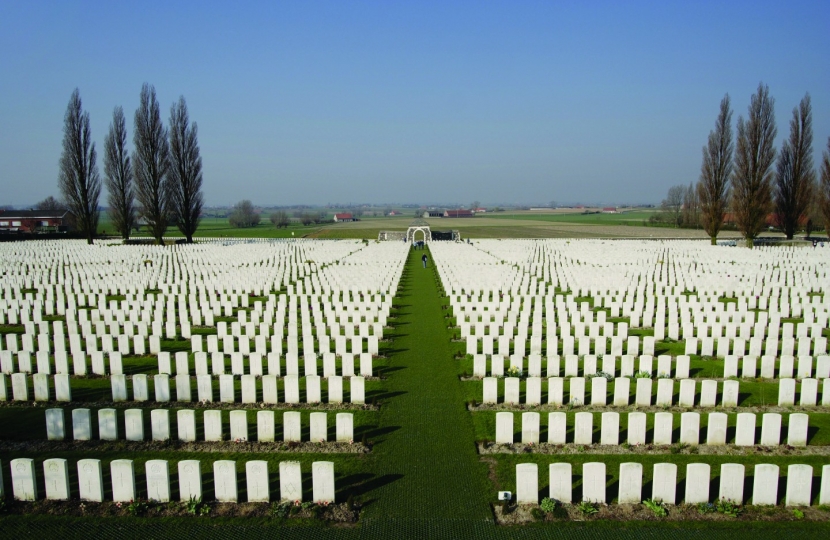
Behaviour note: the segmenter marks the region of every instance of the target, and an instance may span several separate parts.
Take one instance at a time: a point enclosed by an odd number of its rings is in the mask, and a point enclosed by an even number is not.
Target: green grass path
[[[398,294],[398,311],[386,391],[393,396],[381,408],[381,425],[390,430],[389,435],[375,447],[375,473],[387,483],[372,493],[373,502],[365,509],[366,528],[383,527],[382,522],[401,524],[400,520],[415,521],[420,529],[426,521],[457,522],[457,527],[472,522],[492,524],[492,516],[488,504],[487,466],[480,462],[474,447],[474,434],[471,416],[467,413],[457,363],[453,358],[449,333],[433,266],[424,269],[420,261],[422,251],[411,251]]]

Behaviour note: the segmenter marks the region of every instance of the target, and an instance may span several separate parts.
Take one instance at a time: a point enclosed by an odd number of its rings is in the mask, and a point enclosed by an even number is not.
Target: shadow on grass
[[[401,426],[385,426],[381,427],[377,425],[367,425],[363,426],[360,426],[354,430],[356,439],[360,440],[364,437],[372,442],[373,445],[377,445],[381,444],[387,440],[385,436],[401,429]]]
[[[338,485],[345,485],[346,487],[337,492],[336,499],[339,501],[345,501],[350,497],[361,498],[365,508],[376,502],[377,498],[367,498],[368,494],[377,489],[404,478],[402,474],[387,474],[379,476],[369,473],[357,473],[338,480]]]

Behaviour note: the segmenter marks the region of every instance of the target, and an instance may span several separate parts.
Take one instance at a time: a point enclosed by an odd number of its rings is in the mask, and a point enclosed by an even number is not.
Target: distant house
[[[0,233],[34,233],[57,232],[68,232],[74,229],[72,215],[68,210],[0,210]]]
[[[356,221],[352,214],[350,213],[338,213],[334,214],[334,221],[337,222],[349,222]]]
[[[436,218],[445,217],[445,213],[444,211],[436,210],[426,210],[422,215],[423,218]]]
[[[400,213],[393,210],[386,215],[391,216],[401,215],[400,214]]]
[[[472,211],[475,213],[486,213],[487,210],[484,208],[477,208]]]
[[[446,210],[444,213],[444,217],[451,218],[469,218],[474,217],[474,213],[470,210],[458,209],[456,210]]]
[[[602,213],[617,213],[617,208],[615,207],[605,207],[602,209]]]

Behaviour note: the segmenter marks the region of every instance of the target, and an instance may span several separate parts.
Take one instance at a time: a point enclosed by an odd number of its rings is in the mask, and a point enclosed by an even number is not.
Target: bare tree
[[[800,220],[805,216],[812,197],[815,180],[815,172],[813,167],[812,148],[813,141],[811,99],[808,93],[793,111],[793,116],[790,122],[790,139],[783,142],[777,165],[777,173],[775,183],[775,207],[778,223],[788,239],[792,239],[799,226]]]
[[[170,176],[168,184],[172,218],[188,243],[192,243],[194,235],[199,224],[203,201],[201,190],[202,182],[202,164],[197,137],[197,123],[190,124],[187,107],[184,97],[180,97],[178,103],[171,106],[170,129]]]
[[[756,237],[764,227],[771,205],[771,196],[772,168],[775,158],[774,140],[777,133],[774,116],[774,99],[770,97],[768,87],[762,83],[751,99],[746,122],[740,116],[737,123],[737,147],[732,182],[733,189],[732,204],[737,226],[746,239],[747,247],[752,248]]]
[[[52,211],[62,210],[66,208],[66,205],[52,196],[49,196],[44,199],[36,204],[34,207],[35,210]]]
[[[149,231],[158,244],[163,244],[163,237],[168,225],[170,216],[169,191],[167,186],[169,169],[169,149],[167,137],[167,129],[163,126],[160,116],[160,110],[154,87],[145,83],[142,87],[139,107],[135,114],[133,163],[135,176],[136,195],[141,207],[140,212],[147,224]]]
[[[683,203],[682,220],[684,227],[698,228],[700,225],[699,201],[697,191],[693,183],[690,183],[684,194]]]
[[[821,213],[826,234],[830,237],[830,136],[827,143],[827,149],[823,152],[819,190],[820,193],[819,202]]]
[[[112,123],[104,143],[105,152],[104,157],[105,182],[108,192],[108,201],[110,218],[116,230],[125,241],[129,239],[130,233],[137,223],[134,205],[133,180],[132,167],[127,147],[127,131],[123,109],[119,106],[114,109]]]
[[[65,116],[64,123],[63,151],[61,156],[58,183],[68,209],[72,212],[77,229],[86,237],[88,244],[93,244],[99,220],[99,212],[98,205],[101,187],[101,183],[96,163],[95,145],[91,140],[89,114],[84,112],[77,87],[72,93]]]
[[[248,228],[257,226],[260,221],[260,214],[256,212],[250,200],[243,200],[235,205],[229,217],[229,221],[230,225],[239,228]]]
[[[720,110],[716,123],[715,129],[709,133],[707,146],[703,148],[703,159],[700,178],[697,186],[702,226],[710,237],[712,245],[716,244],[718,234],[722,226],[729,199],[729,181],[733,166],[732,115],[730,104],[730,98],[727,93],[720,103]]]
[[[271,214],[270,219],[271,223],[277,228],[289,227],[290,220],[286,212],[281,210]]]
[[[666,197],[661,204],[662,209],[668,214],[668,220],[677,228],[680,224],[684,198],[686,190],[685,186],[679,185],[670,188]]]

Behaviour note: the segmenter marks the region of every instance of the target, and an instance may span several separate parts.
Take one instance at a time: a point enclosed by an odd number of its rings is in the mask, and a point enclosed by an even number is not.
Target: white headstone
[[[813,470],[812,466],[800,464],[789,464],[787,470],[786,492],[785,503],[786,506],[810,506],[811,502],[811,495]]]
[[[680,443],[695,446],[699,444],[699,436],[700,414],[696,412],[686,412],[681,414]]]
[[[639,412],[628,412],[627,442],[632,445],[642,445],[646,444],[646,414]]]
[[[70,496],[68,468],[67,460],[59,458],[45,459],[43,463],[44,475],[44,481],[46,494],[46,498],[50,500],[68,500]]]
[[[354,423],[352,413],[337,413],[336,418],[336,442],[349,442],[353,441],[354,437],[353,427]]]
[[[662,502],[669,505],[674,505],[676,502],[677,480],[677,465],[672,463],[655,463],[653,471],[653,478],[652,499]]]
[[[221,411],[217,410],[204,410],[204,431],[205,441],[221,441],[223,438],[222,415]]]
[[[202,481],[200,463],[198,460],[182,460],[178,462],[178,479],[180,498],[181,501],[198,500],[202,499]]]
[[[514,444],[514,416],[512,412],[496,412],[496,443],[503,444]]]
[[[566,444],[567,423],[567,415],[563,412],[553,412],[548,414],[548,444]]]
[[[533,463],[516,464],[516,500],[518,504],[539,504],[538,489],[538,465]]]
[[[79,490],[80,499],[84,501],[103,502],[104,496],[103,481],[101,461],[97,459],[81,459],[77,463]]]
[[[314,442],[324,442],[328,440],[327,412],[312,412],[310,415],[310,440]]]
[[[522,444],[539,444],[540,416],[538,412],[524,412],[522,415]]]
[[[721,465],[719,499],[730,501],[739,505],[743,505],[743,497],[745,474],[745,466],[741,464],[734,464],[726,463]]]
[[[319,503],[331,503],[335,502],[335,484],[334,463],[327,461],[317,461],[312,463],[312,475],[313,497],[314,502]]]
[[[572,501],[572,465],[569,463],[554,463],[549,465],[549,480],[550,498],[569,505]]]
[[[727,427],[728,418],[726,413],[717,413],[708,413],[708,423],[706,444],[711,446],[722,445],[726,445]]]
[[[654,445],[672,445],[673,418],[673,414],[666,412],[659,412],[654,415]]]
[[[128,409],[124,411],[125,421],[125,436],[128,441],[144,441],[143,409]]]
[[[65,436],[65,430],[64,413],[63,409],[57,408],[46,410],[46,420],[47,440],[64,440]]]
[[[652,400],[652,379],[646,378],[636,378],[636,389],[635,402],[637,406],[644,406],[646,407],[651,406]]]
[[[90,410],[85,408],[72,409],[73,435],[74,440],[90,440],[92,434],[91,425]]]
[[[752,505],[777,505],[778,501],[779,466],[770,464],[757,464],[754,469],[753,492]]]
[[[170,490],[169,467],[167,460],[148,460],[145,465],[148,499],[152,501],[165,502],[170,502]]]
[[[620,468],[618,504],[639,504],[642,500],[643,465],[638,463],[621,463]]]
[[[151,411],[151,424],[152,440],[157,441],[166,441],[170,439],[170,433],[169,410],[165,409],[155,409]]]
[[[99,438],[102,440],[118,440],[118,423],[115,409],[106,408],[98,410]]]
[[[283,441],[288,442],[294,441],[297,442],[301,442],[301,413],[294,411],[283,412]]]
[[[809,416],[808,414],[800,413],[794,413],[789,415],[788,422],[788,433],[787,444],[796,447],[802,447],[807,445],[808,432]]]
[[[236,462],[227,460],[218,460],[214,462],[214,481],[215,497],[218,502],[230,502],[234,503],[238,502],[237,481]]]
[[[269,462],[261,460],[254,460],[246,462],[246,484],[247,488],[248,502],[270,502],[268,463]]]
[[[248,429],[247,410],[234,410],[230,412],[230,434],[231,440],[236,441],[245,442],[249,440]]]
[[[186,442],[192,442],[196,440],[196,426],[195,411],[191,410],[177,410],[177,424],[178,440]]]
[[[593,414],[589,412],[580,412],[575,414],[574,443],[578,445],[590,445],[593,441]]]
[[[113,499],[114,502],[129,502],[136,499],[134,465],[132,460],[118,459],[110,462]]]
[[[690,504],[705,503],[709,502],[710,464],[695,463],[687,464],[686,473],[686,490],[684,500],[685,504]]]
[[[273,411],[257,411],[257,442],[274,442],[275,438],[275,416]]]
[[[296,461],[283,461],[279,463],[280,471],[280,498],[284,501],[302,501],[302,479],[300,462]]]
[[[606,468],[605,463],[599,462],[587,462],[583,464],[583,501],[599,503],[605,504],[606,500]]]
[[[755,443],[756,417],[755,413],[739,413],[737,416],[735,442],[736,446],[753,446]]]
[[[12,482],[14,499],[24,501],[35,501],[38,497],[37,484],[34,460],[29,458],[17,458],[10,461]]]

